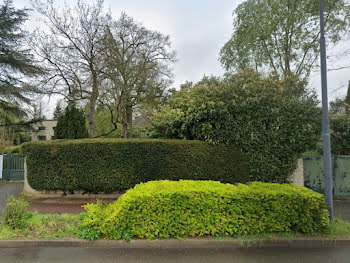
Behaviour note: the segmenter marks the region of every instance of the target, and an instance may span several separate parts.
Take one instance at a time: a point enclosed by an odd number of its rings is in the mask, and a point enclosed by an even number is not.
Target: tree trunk
[[[123,138],[126,139],[127,137],[127,118],[126,114],[123,114],[122,116],[122,120],[123,134]]]
[[[127,112],[129,127],[129,138],[132,138],[133,128],[133,117],[132,119],[133,115],[132,106],[129,106]]]
[[[89,121],[88,133],[90,139],[94,137],[94,130],[95,122],[94,118],[95,114],[96,104],[98,96],[98,85],[97,78],[96,74],[93,74],[92,79],[92,93],[90,99]]]

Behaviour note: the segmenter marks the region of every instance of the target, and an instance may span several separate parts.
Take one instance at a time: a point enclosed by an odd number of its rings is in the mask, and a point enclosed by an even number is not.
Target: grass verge
[[[41,214],[34,212],[27,220],[25,226],[21,229],[13,229],[9,226],[2,223],[0,225],[0,239],[31,238],[55,239],[64,238],[79,238],[79,235],[77,231],[78,227],[82,220],[84,213],[79,215],[67,214],[58,215],[54,214]],[[339,218],[335,218],[334,223],[330,226],[328,231],[324,234],[307,235],[299,233],[287,233],[265,234],[246,236],[237,236],[236,239],[245,247],[260,245],[265,239],[289,238],[324,238],[337,239],[335,238],[350,236],[350,222],[343,220]],[[216,238],[219,240],[226,240],[229,238]]]
[[[71,238],[76,238],[76,231],[77,227],[81,220],[81,215],[64,214],[60,215],[52,214],[40,214],[35,212],[30,215],[26,222],[25,226],[20,229],[15,229],[3,223],[0,224],[0,239],[28,238],[41,238],[48,239]]]

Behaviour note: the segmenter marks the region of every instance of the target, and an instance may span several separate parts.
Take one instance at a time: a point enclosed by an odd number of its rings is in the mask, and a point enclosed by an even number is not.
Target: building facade
[[[54,137],[54,132],[57,125],[57,120],[45,120],[38,123],[34,126],[34,130],[32,131],[31,136],[32,141],[39,141],[52,140]]]

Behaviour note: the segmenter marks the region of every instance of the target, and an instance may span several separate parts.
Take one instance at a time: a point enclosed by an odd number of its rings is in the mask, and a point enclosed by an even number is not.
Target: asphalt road
[[[22,192],[24,184],[24,183],[20,181],[18,182],[0,182],[0,217],[1,217],[6,206],[6,203],[9,196],[12,195],[17,196]]]
[[[0,255],[1,263],[56,263],[60,262],[89,263],[99,262],[104,263],[116,262],[125,263],[135,263],[139,262],[145,263],[150,262],[154,263],[167,262],[189,262],[193,263],[200,262],[218,262],[216,263],[227,262],[262,263],[268,262],[271,263],[308,263],[312,262],[323,263],[348,263],[350,260],[350,247],[346,246],[338,246],[336,247],[311,247],[289,248],[274,247],[256,248],[242,248],[204,249],[124,249],[120,249],[112,248],[108,249],[98,248],[50,248],[0,249]]]

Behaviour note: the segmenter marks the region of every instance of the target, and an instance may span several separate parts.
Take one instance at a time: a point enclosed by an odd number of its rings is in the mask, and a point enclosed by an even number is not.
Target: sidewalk
[[[78,214],[85,211],[82,206],[88,203],[94,203],[98,200],[95,198],[64,198],[45,198],[35,199],[25,198],[30,204],[28,208],[29,211],[35,211],[44,214],[61,214],[65,213]],[[109,203],[114,202],[117,198],[111,199],[113,198],[98,199],[104,203]]]

